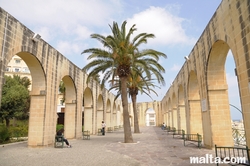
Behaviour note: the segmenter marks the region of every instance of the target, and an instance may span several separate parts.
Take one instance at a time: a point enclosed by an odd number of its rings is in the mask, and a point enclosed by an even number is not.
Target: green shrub
[[[4,124],[0,124],[0,143],[4,142],[5,141],[9,140],[10,136],[8,130],[8,129]]]
[[[82,126],[82,131],[84,131],[84,126]]]
[[[63,124],[57,124],[56,129],[57,132],[59,130],[65,127],[64,126]]]

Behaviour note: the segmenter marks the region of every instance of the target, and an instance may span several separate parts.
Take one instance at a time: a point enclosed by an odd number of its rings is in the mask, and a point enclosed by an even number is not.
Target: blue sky
[[[120,25],[125,20],[127,20],[127,27],[131,27],[135,23],[138,33],[146,32],[155,34],[156,38],[148,41],[147,47],[152,48],[165,53],[169,57],[159,61],[166,71],[163,75],[167,85],[156,90],[159,96],[152,95],[152,99],[161,101],[163,97],[185,61],[184,56],[188,56],[193,47],[221,2],[221,0],[104,0],[42,0],[0,0],[0,6],[25,25],[34,32],[40,34],[42,38],[80,68],[85,66],[87,62],[87,56],[80,53],[87,48],[100,47],[99,43],[90,38],[90,34],[95,33],[106,35],[110,34],[110,30],[109,26],[115,21]],[[234,72],[235,65],[232,55],[228,55],[226,66],[227,76],[229,91],[229,99],[231,104],[241,109],[237,81]],[[241,114],[235,109],[231,107],[231,114],[233,119],[241,119]],[[138,95],[138,102],[147,101],[153,101],[148,96]]]

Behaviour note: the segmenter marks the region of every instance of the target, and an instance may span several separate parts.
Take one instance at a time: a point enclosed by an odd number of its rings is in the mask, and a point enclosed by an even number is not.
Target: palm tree
[[[130,78],[128,82],[129,95],[131,96],[132,104],[133,104],[134,120],[134,133],[140,133],[138,117],[136,104],[137,96],[139,91],[142,93],[140,94],[145,94],[151,98],[153,100],[150,94],[152,92],[157,95],[158,95],[157,93],[153,88],[157,87],[160,88],[153,83],[153,79],[148,79],[147,77],[143,77],[140,73],[131,72]],[[164,83],[164,80],[163,81]]]
[[[65,101],[65,97],[66,93],[65,95],[66,90],[64,82],[61,80],[59,86],[59,92],[63,95],[62,102],[62,106]]]
[[[156,86],[152,81],[154,80],[150,80],[145,77],[142,76],[141,73],[136,73],[132,71],[131,70],[131,74],[129,78],[127,83],[129,96],[131,96],[133,106],[134,120],[134,133],[140,133],[138,117],[136,105],[137,96],[139,91],[142,93],[140,94],[145,94],[151,98],[153,100],[150,94],[150,92],[152,92],[157,95],[158,95],[156,91],[150,87],[156,88],[155,87],[161,88],[158,86]],[[116,94],[115,100],[121,95],[120,90],[120,82],[119,80],[115,80],[115,84],[111,84],[111,88],[108,90],[110,91],[114,89],[117,91],[117,96]]]
[[[87,78],[87,82],[90,81],[90,78],[95,76],[100,72],[104,72],[104,76],[102,80],[102,85],[110,79],[113,80],[117,77],[119,77],[121,89],[121,96],[123,108],[124,137],[124,143],[132,143],[133,140],[129,118],[128,106],[127,89],[127,81],[132,69],[139,72],[139,68],[146,69],[154,69],[151,65],[153,60],[158,60],[159,56],[167,56],[160,52],[153,50],[148,50],[150,54],[146,54],[147,50],[144,51],[142,53],[139,53],[139,45],[146,43],[148,38],[152,38],[155,36],[152,34],[142,33],[135,36],[133,40],[130,42],[131,35],[136,31],[135,24],[131,27],[127,34],[126,32],[126,20],[122,24],[121,29],[119,29],[118,25],[115,21],[111,27],[112,35],[108,35],[107,37],[97,34],[92,34],[91,37],[100,41],[103,45],[104,49],[96,48],[85,49],[82,53],[91,53],[88,58],[88,60],[92,59],[93,60],[82,69],[86,71],[92,69]],[[153,58],[147,58],[146,56],[149,56]],[[149,71],[146,75],[150,75]],[[137,66],[132,66],[133,63]]]

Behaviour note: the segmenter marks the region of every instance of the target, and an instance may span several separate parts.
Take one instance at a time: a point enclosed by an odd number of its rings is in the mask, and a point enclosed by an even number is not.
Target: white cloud
[[[42,0],[44,1],[36,0],[31,1],[29,0],[11,0],[13,1],[5,0],[1,0],[3,8],[8,8],[8,11],[16,17],[31,23],[36,24],[42,24],[58,26],[66,27],[78,23],[93,25],[100,25],[107,22],[111,15],[115,13],[120,7],[119,1],[107,1],[97,0],[93,1],[85,0],[73,0],[69,1],[63,0]]]
[[[81,25],[77,25],[76,30],[75,28],[75,33],[78,39],[85,40],[85,39],[89,39],[91,34],[94,33],[86,27]]]
[[[161,45],[168,45],[185,44],[192,45],[194,44],[196,40],[187,36],[185,33],[185,31],[182,26],[182,22],[186,20],[184,19],[173,15],[165,9],[160,7],[155,7],[151,6],[151,7],[139,13],[135,14],[132,18],[128,19],[128,27],[130,27],[134,24],[136,24],[137,29],[138,33],[142,33],[144,32],[148,33],[152,33],[157,37],[154,39],[149,41],[152,43],[156,45],[160,44]]]
[[[182,67],[176,64],[174,64],[172,68],[171,67],[170,71],[179,71],[181,68]]]

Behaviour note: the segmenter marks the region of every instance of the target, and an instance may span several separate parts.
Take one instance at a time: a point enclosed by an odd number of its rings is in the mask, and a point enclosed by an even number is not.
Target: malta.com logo
[[[212,154],[206,154],[205,157],[190,157],[190,163],[193,164],[233,164],[242,163],[246,163],[246,157],[226,157],[222,158],[218,157],[213,157]]]

